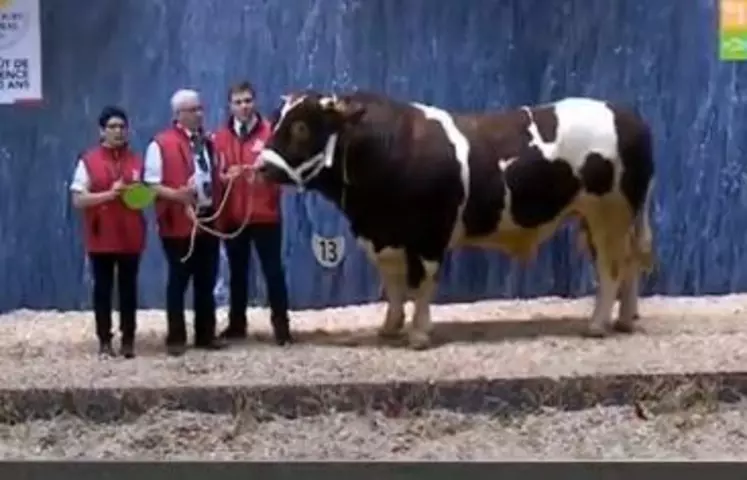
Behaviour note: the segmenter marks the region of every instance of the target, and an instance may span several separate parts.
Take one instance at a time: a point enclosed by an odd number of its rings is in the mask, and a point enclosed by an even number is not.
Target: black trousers
[[[277,333],[279,329],[287,330],[288,322],[288,296],[281,254],[282,238],[282,227],[280,223],[269,223],[265,224],[250,224],[237,237],[225,240],[226,253],[228,258],[230,275],[229,286],[230,291],[229,310],[229,330],[242,331],[247,327],[246,311],[248,302],[248,289],[250,250],[253,243],[256,250],[266,284],[271,315],[271,321]]]
[[[168,330],[166,341],[167,345],[184,345],[186,341],[185,304],[185,294],[190,280],[192,280],[194,315],[195,345],[206,345],[214,340],[216,325],[216,306],[213,292],[217,279],[219,260],[219,238],[204,232],[199,232],[196,237],[192,254],[185,262],[180,261],[189,251],[190,238],[161,238],[168,265],[168,273],[166,299],[166,309]]]
[[[92,297],[97,337],[101,343],[110,343],[112,336],[112,301],[115,276],[115,270],[118,290],[120,329],[123,343],[131,345],[134,341],[136,326],[136,315],[138,300],[138,290],[137,286],[140,254],[93,253],[89,255],[91,270],[93,278],[93,293]]]

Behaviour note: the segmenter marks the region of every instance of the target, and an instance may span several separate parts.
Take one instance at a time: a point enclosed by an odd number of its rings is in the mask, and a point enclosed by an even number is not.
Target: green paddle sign
[[[131,185],[130,185],[122,192],[121,197],[127,207],[134,210],[141,210],[146,208],[152,204],[155,198],[155,193],[153,189],[142,183],[136,183]]]
[[[747,60],[747,0],[720,0],[719,5],[720,20],[719,25],[719,56],[722,61],[742,61]]]

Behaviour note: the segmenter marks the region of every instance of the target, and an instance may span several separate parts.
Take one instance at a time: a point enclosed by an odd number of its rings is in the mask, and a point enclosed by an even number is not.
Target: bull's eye
[[[294,121],[291,126],[291,134],[294,140],[301,142],[305,142],[310,136],[308,125],[302,121]]]

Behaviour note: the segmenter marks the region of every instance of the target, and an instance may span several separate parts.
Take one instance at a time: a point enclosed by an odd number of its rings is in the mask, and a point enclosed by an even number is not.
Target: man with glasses
[[[271,183],[252,173],[251,168],[271,133],[271,126],[255,108],[256,101],[254,87],[246,80],[229,88],[228,99],[231,114],[225,124],[216,132],[215,139],[216,150],[221,158],[221,188],[223,192],[232,181],[225,207],[218,218],[219,228],[230,233],[246,225],[240,234],[225,241],[230,273],[229,314],[229,325],[221,335],[225,340],[237,340],[246,338],[250,248],[253,244],[260,262],[267,289],[270,311],[270,319],[276,343],[281,346],[292,342],[289,326],[288,309],[288,297],[281,254],[282,232],[280,209],[281,190],[279,185]]]
[[[111,344],[112,332],[112,296],[115,277],[118,288],[121,340],[121,353],[126,358],[134,358],[134,341],[136,326],[138,272],[141,255],[145,247],[146,224],[144,215],[139,211],[128,209],[119,196],[127,185],[140,181],[143,171],[143,159],[128,147],[128,120],[125,111],[115,106],[107,106],[102,111],[98,120],[100,143],[87,151],[79,158],[70,187],[73,206],[83,211],[84,243],[89,259],[93,280],[93,307],[100,354],[104,356],[116,355]]]
[[[198,229],[190,252],[194,221],[213,215],[217,207],[215,191],[217,172],[213,144],[203,132],[203,109],[199,95],[195,90],[182,89],[174,93],[171,99],[171,107],[174,117],[172,125],[160,132],[148,146],[145,155],[144,181],[153,187],[156,193],[156,210],[158,230],[168,264],[168,273],[166,297],[166,310],[168,326],[166,345],[168,354],[174,356],[182,355],[186,351],[185,294],[190,279],[192,280],[195,336],[194,343],[196,348],[216,350],[226,345],[216,337],[216,309],[213,291],[217,280],[219,259],[219,239],[208,233]]]

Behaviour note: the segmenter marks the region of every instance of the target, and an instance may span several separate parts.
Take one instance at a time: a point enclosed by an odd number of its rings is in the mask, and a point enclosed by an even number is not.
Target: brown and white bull
[[[598,277],[596,300],[585,334],[599,338],[613,331],[631,332],[638,313],[638,282],[641,272],[649,270],[653,260],[652,237],[648,216],[654,173],[651,130],[637,114],[603,101],[586,98],[568,98],[548,104],[505,111],[459,114],[418,103],[406,103],[369,92],[355,92],[340,96],[304,91],[285,96],[274,121],[273,133],[260,156],[259,172],[271,180],[317,191],[336,204],[348,219],[353,233],[378,268],[388,305],[380,336],[399,335],[404,327],[404,303],[411,299],[415,306],[408,338],[411,348],[428,348],[432,326],[429,308],[436,289],[439,270],[447,250],[464,246],[495,248],[524,261],[532,259],[539,245],[551,237],[565,220],[576,217],[582,225],[580,238],[592,254]],[[619,297],[620,305],[617,321],[612,320],[613,306]]]

